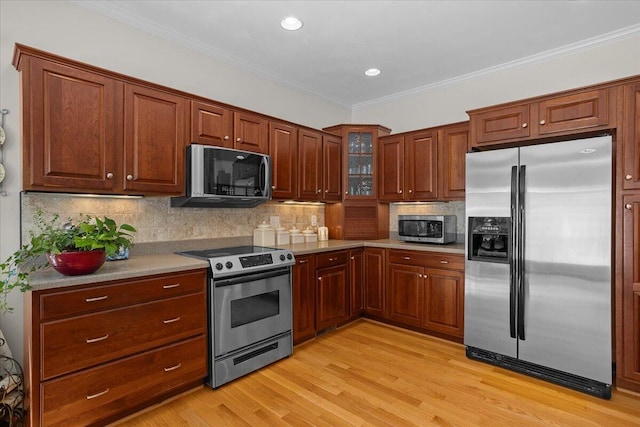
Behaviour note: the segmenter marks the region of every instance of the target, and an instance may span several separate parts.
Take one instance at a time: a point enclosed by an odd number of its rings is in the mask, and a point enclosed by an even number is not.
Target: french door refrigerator
[[[612,231],[612,143],[610,135],[585,139],[481,152],[468,153],[466,159],[466,210],[467,232],[465,276],[465,325],[464,340],[468,357],[524,373],[604,398],[610,398],[612,377],[612,341],[611,320],[612,290],[611,263]]]

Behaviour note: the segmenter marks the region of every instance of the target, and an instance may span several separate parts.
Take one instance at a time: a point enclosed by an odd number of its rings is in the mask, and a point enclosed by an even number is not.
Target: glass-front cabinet
[[[343,192],[343,200],[377,199],[377,176],[378,172],[377,157],[377,142],[379,136],[384,136],[390,134],[390,129],[377,125],[337,125],[323,130],[342,136],[343,145]]]

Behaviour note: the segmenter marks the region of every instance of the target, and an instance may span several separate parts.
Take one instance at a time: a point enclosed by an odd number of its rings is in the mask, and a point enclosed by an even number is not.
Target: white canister
[[[318,240],[321,241],[325,241],[329,239],[328,234],[328,227],[321,226],[323,227],[318,227]]]
[[[254,246],[266,246],[264,247],[274,246],[276,243],[276,234],[274,229],[265,221],[261,224],[254,230],[253,237],[253,242]]]
[[[308,228],[309,229],[305,229],[302,233],[304,238],[304,242],[306,243],[313,242],[317,242],[317,235],[313,230]]]
[[[276,230],[276,244],[279,245],[286,245],[290,243],[290,236],[288,231],[283,227],[277,227]]]
[[[304,235],[294,226],[289,232],[290,238],[290,242],[291,244],[304,243]]]

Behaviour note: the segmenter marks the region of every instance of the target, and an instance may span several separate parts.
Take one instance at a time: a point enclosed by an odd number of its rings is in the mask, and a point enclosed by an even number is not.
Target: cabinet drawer
[[[193,293],[204,292],[206,280],[206,269],[197,271],[172,275],[166,275],[105,285],[93,286],[89,288],[77,289],[52,293],[41,295],[40,300],[41,320],[47,320],[109,309]]]
[[[42,348],[42,359],[41,375],[43,380],[95,365],[116,358],[126,356],[171,342],[204,333],[206,329],[206,303],[204,293],[200,293],[82,316],[60,321],[49,322],[41,324]]]
[[[125,407],[130,407],[188,383],[204,378],[207,370],[205,337],[201,336],[131,357],[93,369],[91,369],[46,382],[41,385],[41,394],[43,397],[41,426],[72,426],[93,424],[120,411]]]
[[[348,259],[348,251],[336,251],[334,252],[321,253],[316,255],[316,267],[317,269],[329,267],[337,265],[346,264]]]
[[[439,268],[459,270],[464,270],[464,255],[455,255],[436,252],[426,252],[399,250],[389,250],[389,263],[411,265],[432,268]]]

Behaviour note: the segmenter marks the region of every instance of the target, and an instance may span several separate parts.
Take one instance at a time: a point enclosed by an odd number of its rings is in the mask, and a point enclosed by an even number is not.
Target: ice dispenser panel
[[[468,256],[469,260],[481,261],[499,263],[509,263],[511,256],[511,246],[512,242],[511,229],[511,217],[469,217],[468,237],[469,241],[469,246]]]

